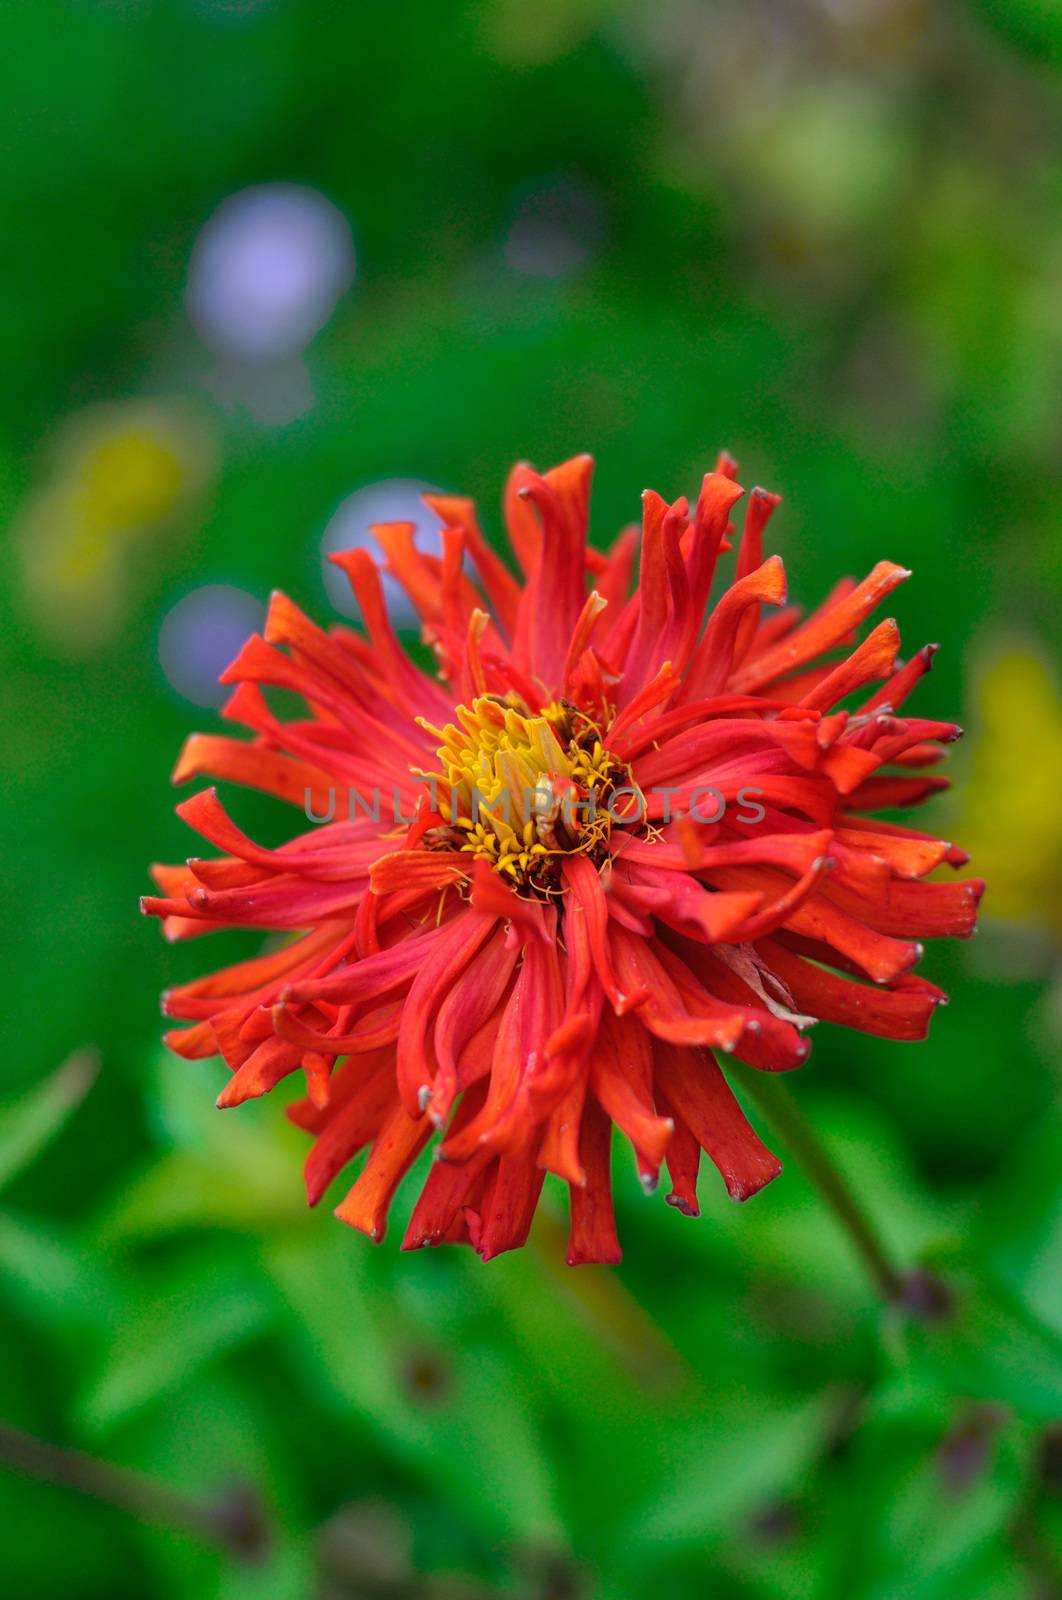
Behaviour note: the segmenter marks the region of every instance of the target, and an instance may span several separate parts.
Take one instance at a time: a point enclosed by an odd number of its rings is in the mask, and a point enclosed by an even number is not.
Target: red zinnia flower
[[[708,597],[739,489],[728,457],[706,476],[695,510],[645,493],[638,588],[627,598],[637,533],[626,529],[606,556],[586,545],[591,462],[585,455],[543,475],[518,465],[505,490],[506,520],[522,583],[487,544],[468,499],[426,496],[445,526],[441,559],[418,552],[406,522],[376,528],[388,569],[410,594],[439,667],[435,678],[415,667],[389,626],[377,564],[362,550],[334,557],[354,586],[368,637],[341,626],[322,633],[282,594],[223,678],[236,686],[223,714],[253,731],[253,739],[193,735],[174,774],[179,783],[209,773],[336,816],[272,850],[253,843],[207,788],[178,810],[223,856],[154,870],[162,895],[144,902],[174,940],[229,925],[298,933],[276,949],[166,993],[164,1012],[193,1025],[166,1035],[180,1056],[222,1055],[233,1073],[218,1102],[233,1107],[301,1069],[308,1093],[288,1114],[315,1138],[305,1166],[310,1203],[366,1145],[369,1157],[336,1215],[379,1240],[397,1184],[435,1133],[441,1137],[403,1246],[469,1241],[485,1259],[524,1243],[547,1170],[571,1187],[570,1263],[619,1260],[610,1187],[611,1124],[629,1137],[646,1190],[667,1162],[674,1206],[695,1215],[699,1153],[705,1150],[736,1200],[752,1195],[781,1169],[743,1117],[714,1053],[730,1053],[762,1071],[788,1071],[806,1058],[805,1028],[818,1018],[894,1039],[921,1039],[943,992],[911,971],[923,951],[917,939],[972,932],[981,883],[923,881],[937,865],[968,859],[951,844],[867,814],[925,799],[947,781],[924,773],[959,728],[899,713],[933,658],[929,645],[898,667],[898,627],[887,619],[855,646],[859,624],[909,573],[883,561],[859,584],[844,579],[806,620],[787,606],[781,560],[762,560],[762,532],[779,498],[756,488],[749,497],[733,580],[709,611]],[[303,696],[308,715],[283,722],[268,707],[263,684]]]

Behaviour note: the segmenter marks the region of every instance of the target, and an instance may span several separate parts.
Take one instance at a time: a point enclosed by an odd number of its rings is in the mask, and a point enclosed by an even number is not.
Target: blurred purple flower
[[[442,554],[441,521],[420,499],[423,492],[439,492],[435,486],[417,479],[395,478],[369,484],[351,494],[341,502],[328,523],[322,539],[322,567],[326,590],[333,607],[343,615],[358,615],[357,606],[346,576],[327,559],[333,552],[366,547],[379,559],[379,548],[369,530],[372,524],[394,521],[407,521],[415,524],[418,548],[428,554]],[[386,571],[383,575],[384,592],[392,622],[398,628],[416,628],[420,621],[404,589]]]
[[[300,352],[330,319],[337,303],[354,279],[355,253],[349,225],[342,213],[319,193],[299,185],[273,184],[246,189],[226,198],[205,223],[192,251],[186,296],[188,314],[205,343],[218,352],[252,362],[273,360]]]
[[[602,196],[588,185],[570,177],[556,177],[522,190],[514,206],[504,246],[506,263],[512,271],[529,276],[558,279],[568,276],[586,265],[600,249],[605,232],[605,208]]]
[[[158,641],[159,662],[166,680],[179,695],[193,704],[205,708],[220,706],[231,691],[217,682],[220,675],[238,653],[247,638],[262,627],[266,607],[248,593],[231,585],[211,584],[192,591],[176,603],[161,623]]]

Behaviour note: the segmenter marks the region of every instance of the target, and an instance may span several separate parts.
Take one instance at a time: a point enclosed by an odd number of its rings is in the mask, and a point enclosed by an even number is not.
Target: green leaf
[[[242,1491],[258,1508],[267,1536],[266,1550],[252,1562],[234,1562],[228,1555],[170,1528],[142,1525],[138,1533],[159,1574],[150,1590],[231,1600],[267,1595],[272,1600],[301,1600],[313,1592],[308,1531],[313,1516],[306,1503],[303,1461],[286,1446],[286,1434],[277,1427],[276,1396],[241,1372],[214,1367],[199,1369],[169,1395],[167,1404],[154,1407],[122,1434],[122,1458],[155,1481],[170,1485],[200,1504],[218,1504],[220,1498]]]
[[[319,1592],[316,1583],[312,1548],[309,1542],[286,1540],[271,1548],[263,1561],[251,1565],[227,1563],[223,1569],[216,1593],[216,1600],[261,1600],[262,1595],[268,1595],[270,1600],[306,1600],[307,1595]]]
[[[432,1326],[419,1326],[387,1287],[386,1262],[368,1257],[364,1242],[333,1226],[319,1237],[301,1236],[273,1241],[265,1256],[297,1321],[296,1335],[313,1378],[340,1404],[371,1423],[386,1453],[415,1472],[428,1486],[462,1508],[465,1516],[491,1532],[528,1541],[557,1540],[562,1536],[552,1469],[529,1391],[511,1347],[495,1335],[440,1344]],[[438,1396],[422,1399],[404,1378],[407,1359],[421,1351],[437,1352],[444,1374]]]
[[[1062,1339],[1031,1314],[1004,1284],[980,1263],[957,1259],[945,1266],[944,1274],[956,1297],[952,1314],[938,1322],[908,1324],[904,1334],[905,1355],[944,1393],[1008,1405],[1023,1417],[1050,1422],[1062,1412]]]
[[[274,1304],[259,1282],[247,1273],[206,1260],[176,1277],[170,1276],[156,1292],[133,1300],[119,1323],[102,1366],[76,1409],[81,1423],[91,1431],[104,1431],[163,1398],[198,1368],[245,1343],[269,1324]]]
[[[1062,1118],[1057,1113],[1044,1121],[1015,1153],[985,1203],[978,1238],[999,1279],[1028,1310],[1030,1314],[1062,1338],[1062,1183]]]
[[[285,1118],[277,1098],[259,1101],[238,1110],[218,1111],[215,1102],[219,1082],[215,1063],[178,1061],[166,1054],[155,1061],[150,1108],[163,1151],[130,1178],[105,1207],[97,1222],[98,1236],[104,1246],[165,1236],[189,1228],[271,1232],[279,1225],[306,1221],[307,1209],[299,1168],[307,1144]]]
[[[868,1600],[890,1600],[900,1594],[913,1600],[952,1600],[955,1595],[1003,1595],[1009,1575],[1013,1593],[1020,1592],[1007,1537],[1023,1492],[1030,1430],[1001,1407],[976,1408],[902,1376],[870,1396],[861,1427],[850,1442],[830,1500],[831,1525],[838,1535],[833,1552],[835,1583],[829,1594],[866,1596]]]
[[[54,1226],[0,1212],[0,1280],[8,1297],[30,1322],[59,1333],[106,1325],[114,1313],[117,1295],[103,1259],[86,1251]]]
[[[236,1160],[226,1161],[204,1153],[180,1150],[160,1156],[140,1173],[133,1175],[99,1219],[97,1237],[102,1245],[133,1244],[190,1229],[234,1229],[242,1232],[271,1232],[278,1226],[306,1221],[306,1204],[296,1164],[287,1160],[279,1171],[270,1158],[276,1153],[266,1150],[267,1159],[253,1167]]]
[[[735,1521],[782,1494],[791,1492],[810,1463],[822,1452],[836,1397],[828,1392],[796,1405],[767,1401],[759,1413],[748,1405],[715,1414],[703,1428],[691,1428],[684,1441],[685,1463],[680,1476],[671,1479],[627,1528],[632,1546],[643,1552],[654,1546],[659,1548],[698,1543],[733,1526]]]
[[[78,1108],[91,1088],[99,1069],[99,1056],[93,1049],[83,1049],[75,1052],[51,1075],[12,1104],[0,1110],[0,1190],[33,1162]]]

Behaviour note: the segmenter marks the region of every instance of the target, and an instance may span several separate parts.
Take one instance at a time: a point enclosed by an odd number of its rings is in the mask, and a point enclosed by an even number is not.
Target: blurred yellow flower
[[[113,632],[125,611],[132,585],[131,546],[146,535],[167,532],[209,476],[214,453],[201,421],[160,402],[134,401],[96,406],[67,421],[55,439],[50,472],[27,499],[15,524],[15,544],[25,604],[42,632],[74,653],[96,646]]]
[[[960,796],[963,838],[981,873],[991,882],[990,910],[997,916],[1033,923],[1062,935],[1062,735],[1062,692],[1045,663],[1032,649],[1014,647],[995,655],[981,678],[977,694],[977,732],[972,742],[971,763]]]
[[[174,509],[187,485],[188,466],[182,440],[166,436],[166,429],[150,426],[152,420],[169,424],[169,417],[160,416],[156,419],[138,418],[100,438],[84,458],[82,488],[86,524],[117,534],[134,533],[161,519]]]

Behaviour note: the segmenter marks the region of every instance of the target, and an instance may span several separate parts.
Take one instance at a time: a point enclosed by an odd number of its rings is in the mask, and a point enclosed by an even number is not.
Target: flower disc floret
[[[533,714],[514,693],[506,697],[487,695],[455,710],[455,721],[440,729],[422,721],[427,732],[438,741],[439,770],[422,773],[441,823],[428,831],[428,846],[459,851],[483,859],[523,892],[545,895],[558,893],[562,858],[581,853],[597,863],[605,858],[614,822],[628,822],[627,812],[614,801],[619,790],[632,790],[629,768],[605,750],[599,726],[575,705],[554,702]]]

